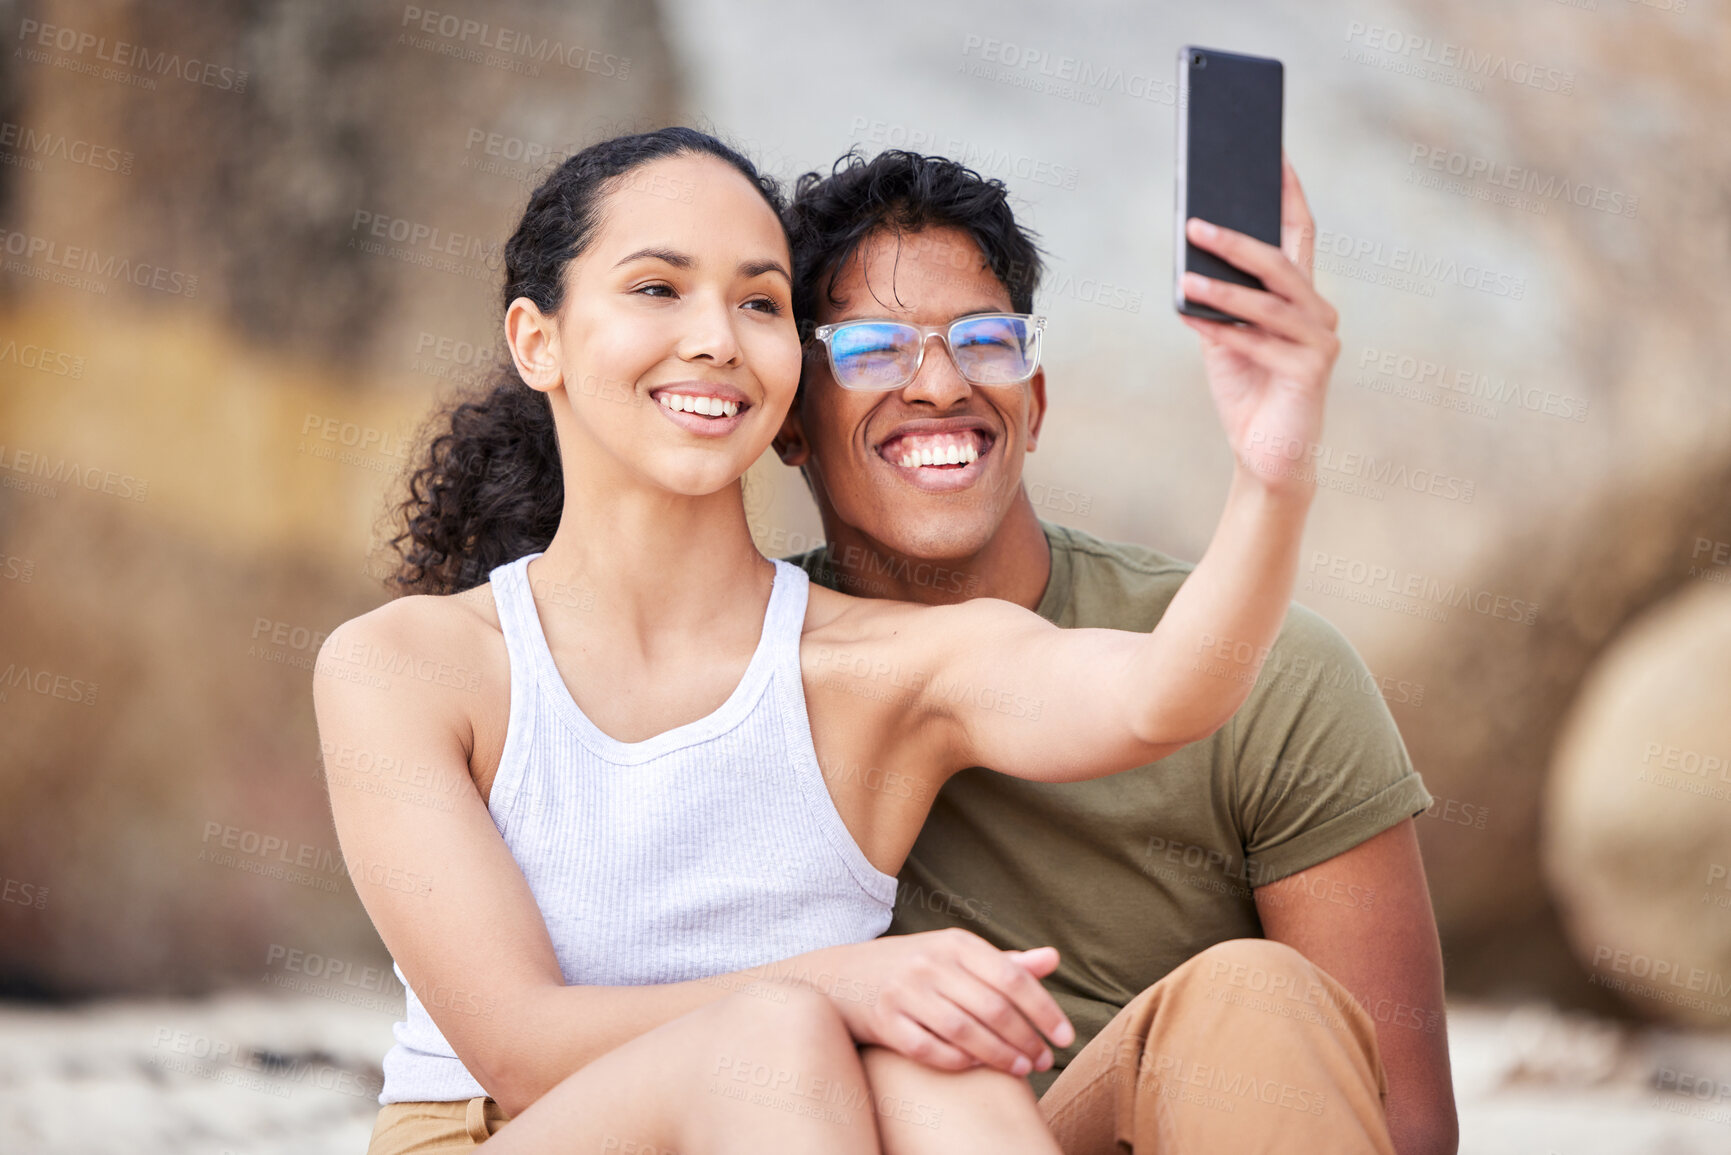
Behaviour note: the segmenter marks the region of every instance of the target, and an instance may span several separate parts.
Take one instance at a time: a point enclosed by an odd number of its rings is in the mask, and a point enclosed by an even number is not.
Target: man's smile
[[[984,471],[987,459],[998,441],[998,435],[984,419],[974,417],[916,419],[897,424],[875,447],[876,456],[891,466],[895,473],[918,488],[932,492],[949,492],[970,487]]]

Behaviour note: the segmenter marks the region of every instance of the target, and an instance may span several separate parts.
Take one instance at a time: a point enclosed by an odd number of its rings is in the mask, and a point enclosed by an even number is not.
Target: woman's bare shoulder
[[[970,631],[992,623],[1038,616],[1029,611],[999,598],[979,597],[962,602],[942,605],[928,605],[878,598],[860,597],[813,584],[810,591],[803,642],[807,645],[886,641],[907,646],[946,645]]]
[[[979,640],[1028,624],[1046,625],[1036,614],[1006,600],[982,597],[963,602],[933,606],[885,599],[865,598],[814,587],[810,597],[801,645],[801,664],[809,686],[835,682],[840,674],[854,675],[840,681],[852,687],[860,677],[876,683],[888,679],[903,687],[921,687],[950,668],[963,655],[978,646]],[[915,699],[904,691],[893,696],[896,702],[909,705]]]
[[[316,672],[336,681],[384,689],[383,682],[404,682],[438,688],[476,691],[509,669],[491,586],[485,584],[451,595],[412,594],[399,597],[346,621],[331,631],[321,650]]]

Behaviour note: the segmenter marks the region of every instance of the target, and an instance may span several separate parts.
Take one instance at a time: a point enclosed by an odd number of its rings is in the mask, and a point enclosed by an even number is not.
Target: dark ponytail
[[[387,582],[399,593],[451,594],[482,584],[494,567],[548,546],[560,521],[564,498],[560,455],[548,396],[525,385],[508,357],[480,396],[433,417],[423,463],[408,477],[408,494],[394,512],[398,531],[390,542],[401,559]],[[707,154],[726,162],[752,182],[779,219],[784,206],[778,186],[741,154],[710,135],[684,126],[602,140],[568,158],[532,193],[522,220],[504,248],[503,307],[524,296],[550,316],[562,306],[566,266],[589,246],[600,220],[602,202],[616,179],[653,160],[685,154]]]

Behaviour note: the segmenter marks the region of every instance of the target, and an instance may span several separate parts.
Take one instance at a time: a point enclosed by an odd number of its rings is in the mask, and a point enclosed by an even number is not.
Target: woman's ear
[[[559,361],[559,338],[556,319],[543,313],[534,302],[525,297],[518,297],[510,303],[505,318],[506,342],[518,373],[525,383],[538,391],[547,392],[561,385],[562,379]]]

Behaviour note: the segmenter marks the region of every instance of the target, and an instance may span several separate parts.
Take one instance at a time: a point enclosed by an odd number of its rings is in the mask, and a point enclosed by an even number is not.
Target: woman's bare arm
[[[514,1114],[567,1076],[620,1044],[709,1002],[743,990],[775,995],[767,983],[804,982],[835,998],[862,1039],[968,1064],[977,1059],[1008,1070],[1020,1056],[1032,1063],[1044,1045],[1025,1024],[1038,1023],[1048,1036],[1063,1037],[1067,1024],[1053,1000],[1023,966],[994,967],[1002,953],[976,937],[967,943],[916,936],[837,947],[710,979],[649,987],[565,986],[542,914],[469,773],[471,691],[411,676],[381,676],[367,655],[410,657],[409,668],[475,667],[474,657],[453,636],[468,612],[441,599],[410,596],[339,626],[320,652],[313,688],[322,748],[352,759],[396,759],[413,780],[437,784],[429,796],[391,798],[359,787],[358,776],[327,775],[338,840],[360,898],[394,959],[459,1057],[493,1098]],[[934,983],[940,971],[945,984],[993,982],[981,999],[999,999],[1000,1034],[991,1036],[966,1023],[954,1040],[917,1032],[894,1011]]]
[[[863,611],[872,620],[857,645],[817,649],[816,666],[830,685],[858,680],[864,694],[890,670],[898,684],[918,689],[902,700],[922,724],[905,727],[908,741],[932,747],[927,763],[939,779],[964,766],[983,765],[1015,776],[1051,782],[1097,777],[1149,763],[1215,732],[1246,698],[1279,631],[1292,590],[1308,496],[1274,493],[1240,471],[1212,544],[1151,633],[1092,628],[1060,629],[1017,605],[986,597],[951,606],[917,607],[895,604]]]

